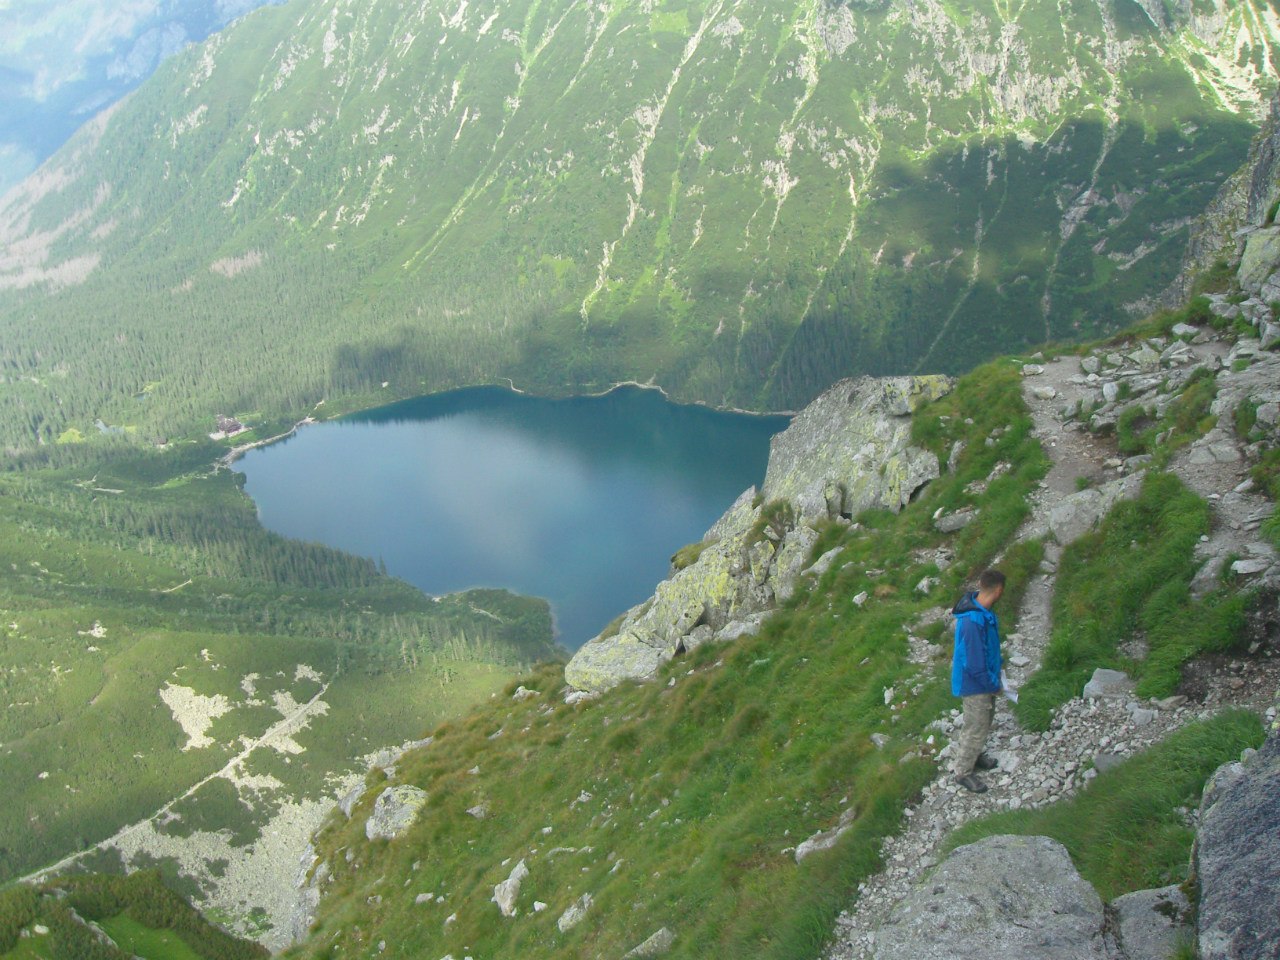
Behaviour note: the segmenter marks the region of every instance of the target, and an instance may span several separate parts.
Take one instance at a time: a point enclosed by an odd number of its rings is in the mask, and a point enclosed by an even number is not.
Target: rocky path
[[[970,794],[950,782],[944,749],[937,779],[926,787],[918,804],[906,811],[907,828],[882,846],[886,867],[860,886],[857,902],[838,918],[827,960],[864,960],[874,955],[875,932],[928,869],[940,860],[941,845],[955,827],[991,812],[1042,806],[1067,796],[1123,758],[1153,745],[1180,727],[1235,705],[1274,715],[1275,692],[1280,686],[1280,663],[1273,659],[1231,661],[1205,675],[1200,703],[1177,696],[1156,704],[1138,702],[1124,686],[1100,700],[1072,699],[1060,709],[1048,732],[1024,733],[1002,699],[988,749],[1001,765],[986,777],[991,789],[984,795]],[[1121,459],[1109,440],[1099,438],[1062,413],[1099,400],[1107,379],[1098,375],[1105,365],[1071,356],[1025,368],[1024,392],[1040,440],[1053,465],[1033,497],[1031,519],[1019,535],[1024,539],[1052,533],[1063,544],[1086,530],[1117,498],[1135,494],[1144,464]],[[1217,428],[1174,458],[1173,469],[1215,508],[1212,536],[1202,543],[1204,556],[1221,560],[1248,550],[1261,518],[1270,514],[1270,502],[1250,491],[1242,476],[1245,463],[1238,439]],[[1038,667],[1050,635],[1052,597],[1061,545],[1050,540],[1041,570],[1024,595],[1015,632],[1007,637],[1005,655],[1010,680],[1018,686]],[[1271,369],[1272,357],[1243,383],[1232,380],[1236,349],[1207,337],[1178,349],[1181,380],[1195,367],[1224,368],[1218,379],[1224,409],[1260,383],[1280,384],[1280,369]],[[959,716],[956,710],[934,723],[941,733],[952,736]],[[1253,547],[1261,556],[1271,549],[1260,544]],[[1274,554],[1265,558],[1274,571]]]

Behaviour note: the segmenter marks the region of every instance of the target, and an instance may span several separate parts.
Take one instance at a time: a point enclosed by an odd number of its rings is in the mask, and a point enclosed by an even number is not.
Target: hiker
[[[1001,673],[1002,665],[998,620],[992,609],[1002,596],[1006,578],[1000,570],[988,569],[980,575],[977,591],[967,592],[952,610],[955,621],[955,642],[952,673],[952,693],[962,698],[964,720],[958,741],[953,746],[952,770],[956,783],[973,793],[984,793],[989,787],[976,775],[975,770],[992,770],[998,763],[982,752],[992,725],[996,696],[1002,689]]]

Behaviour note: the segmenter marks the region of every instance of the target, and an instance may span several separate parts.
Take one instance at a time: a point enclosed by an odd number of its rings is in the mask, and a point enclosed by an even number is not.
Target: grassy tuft
[[[1064,550],[1054,600],[1054,630],[1042,665],[1023,688],[1017,711],[1021,723],[1033,730],[1046,730],[1055,707],[1079,694],[1095,667],[1115,667],[1137,673],[1142,696],[1167,695],[1177,686],[1182,663],[1199,652],[1226,648],[1236,633],[1244,605],[1241,599],[1223,595],[1198,604],[1191,600],[1188,587],[1197,567],[1192,553],[1199,537],[1209,529],[1209,506],[1169,473],[1148,474],[1136,501],[1117,503],[1099,530],[1085,535]],[[1139,629],[1145,630],[1151,652],[1144,663],[1125,662],[1116,651],[1119,643]]]

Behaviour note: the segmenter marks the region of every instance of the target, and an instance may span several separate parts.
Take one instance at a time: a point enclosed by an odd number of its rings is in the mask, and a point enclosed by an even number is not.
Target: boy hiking
[[[991,770],[997,766],[996,762],[982,752],[991,729],[996,695],[1002,690],[1001,672],[1002,666],[998,620],[992,609],[1003,594],[1006,577],[1000,570],[988,569],[980,575],[977,591],[966,593],[952,610],[955,621],[955,642],[952,672],[952,693],[962,698],[964,721],[952,760],[952,771],[956,783],[973,793],[984,793],[989,787],[976,775],[975,770]]]

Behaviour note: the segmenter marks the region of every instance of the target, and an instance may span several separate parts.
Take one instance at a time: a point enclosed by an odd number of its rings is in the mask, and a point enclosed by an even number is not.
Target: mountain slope
[[[653,377],[683,398],[761,408],[795,407],[849,371],[962,370],[1004,345],[1078,336],[1114,327],[1174,278],[1190,218],[1241,160],[1274,73],[1277,11],[1252,0],[1140,5],[1133,1],[968,5],[767,0],[588,5],[567,0],[350,4],[336,0],[305,0],[256,13],[172,62],[0,203],[3,438],[12,445],[53,439],[96,418],[164,433],[201,426],[220,410],[277,417],[328,398],[367,405],[381,386],[401,396],[508,376],[550,392]]]
[[[434,600],[380,572],[372,562],[320,546],[285,540],[262,529],[233,472],[209,469],[218,448],[207,442],[158,452],[118,443],[102,448],[61,447],[7,462],[0,474],[0,670],[0,773],[7,801],[0,810],[0,886],[51,866],[112,871],[156,866],[222,925],[268,943],[285,943],[296,859],[331,805],[366,771],[370,756],[414,738],[502,686],[520,665],[556,657],[547,603],[485,589]]]

